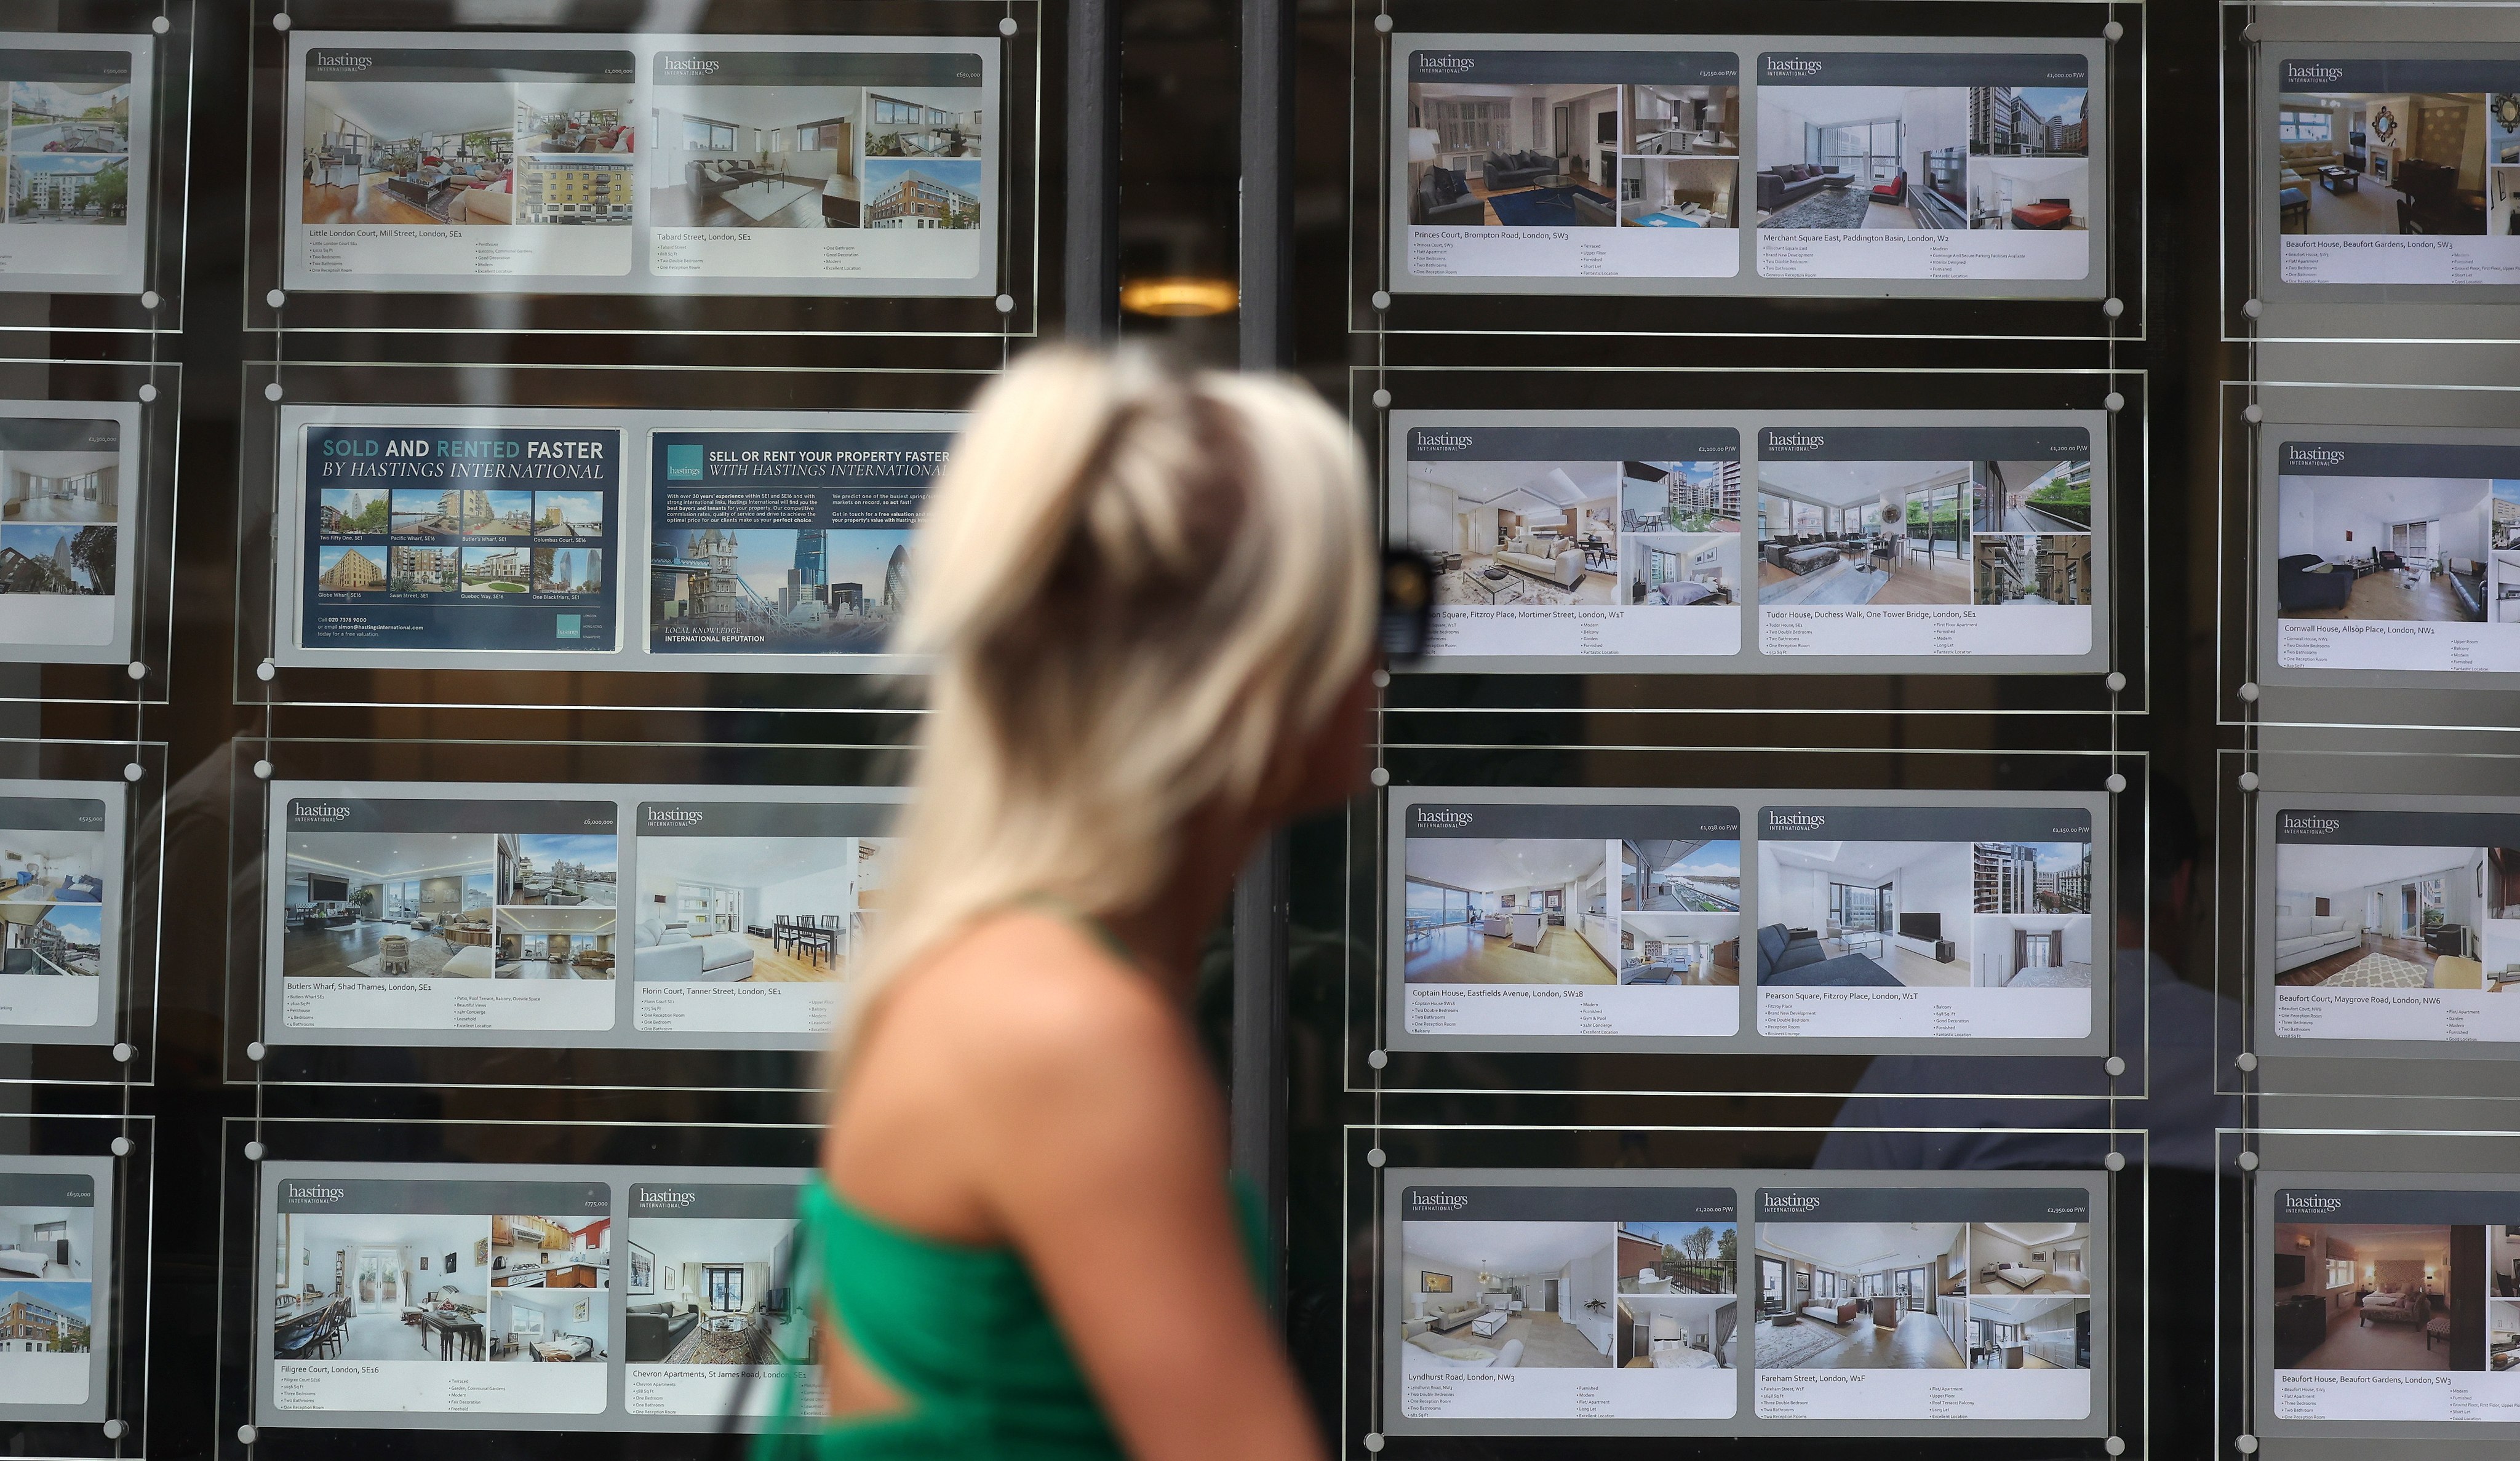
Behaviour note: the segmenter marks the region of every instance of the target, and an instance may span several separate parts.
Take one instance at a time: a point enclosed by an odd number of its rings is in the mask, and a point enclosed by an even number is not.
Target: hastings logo
[[[2290,82],[2337,82],[2343,79],[2342,67],[2336,66],[2307,63],[2287,63],[2285,66],[2285,81]]]
[[[2280,831],[2291,832],[2332,833],[2341,831],[2341,820],[2335,818],[2311,814],[2299,814],[2285,813],[2280,817]]]
[[[1473,444],[1472,438],[1459,433],[1439,431],[1419,431],[1413,434],[1414,444],[1420,449],[1457,451],[1469,449]]]
[[[662,69],[702,74],[715,74],[720,68],[720,63],[700,57],[668,57],[661,59]]]
[[[1816,1197],[1804,1194],[1762,1192],[1761,1197],[1762,1209],[1767,1211],[1812,1212],[1821,1205]]]
[[[1418,59],[1418,66],[1420,70],[1437,70],[1467,71],[1475,68],[1476,63],[1472,57],[1446,55],[1420,55]]]
[[[645,810],[646,824],[652,826],[678,825],[683,826],[698,825],[703,819],[703,813],[698,809],[650,807]]]
[[[2339,448],[2297,444],[2286,444],[2286,465],[2342,465],[2345,460],[2345,453]]]
[[[1819,73],[1822,67],[1821,61],[1805,58],[1770,56],[1762,58],[1765,71],[1768,75],[1810,75]]]
[[[1825,818],[1817,814],[1796,814],[1770,812],[1767,816],[1767,825],[1772,828],[1786,828],[1819,829],[1825,825]]]
[[[319,803],[295,803],[293,807],[293,818],[299,821],[338,821],[346,820],[350,815],[350,810],[346,805]]]
[[[1473,822],[1473,813],[1463,810],[1418,807],[1413,809],[1415,824],[1419,826],[1467,827]]]
[[[685,1190],[648,1187],[640,1189],[640,1200],[643,1206],[650,1208],[668,1207],[686,1207],[698,1201],[696,1192]]]
[[[2283,1209],[2289,1213],[2334,1213],[2341,1209],[2343,1199],[2331,1196],[2289,1194],[2283,1196]]]
[[[1469,1200],[1465,1193],[1450,1192],[1431,1192],[1413,1190],[1408,1194],[1411,1211],[1461,1211],[1466,1208]]]
[[[319,51],[312,53],[313,64],[318,69],[358,71],[367,69],[374,65],[374,57],[352,53],[328,53]]]
[[[292,1201],[336,1203],[344,1199],[346,1193],[340,1188],[311,1183],[288,1182],[284,1184],[284,1196]]]
[[[1763,433],[1763,444],[1770,449],[1817,449],[1825,445],[1825,438],[1822,435],[1805,432],[1789,432],[1770,431]]]

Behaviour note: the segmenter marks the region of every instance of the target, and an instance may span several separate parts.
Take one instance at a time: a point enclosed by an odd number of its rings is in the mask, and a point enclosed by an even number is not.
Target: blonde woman
[[[1256,1286],[1248,1221],[1228,1185],[1224,1106],[1185,1017],[1195,956],[1252,845],[1280,821],[1361,791],[1368,772],[1377,557],[1354,441],[1333,414],[1295,386],[1257,378],[1168,374],[1144,356],[1040,351],[985,393],[928,503],[904,647],[932,658],[928,707],[892,905],[840,1042],[821,1181],[809,1189],[800,1250],[829,1399],[763,1451],[838,1458],[1316,1458],[1321,1444]]]

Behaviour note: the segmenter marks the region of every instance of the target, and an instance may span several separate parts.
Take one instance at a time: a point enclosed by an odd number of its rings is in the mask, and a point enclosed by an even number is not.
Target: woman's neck
[[[1183,828],[1182,852],[1171,874],[1142,907],[1113,909],[1102,919],[1107,929],[1177,997],[1187,1000],[1194,987],[1200,954],[1234,888],[1247,855],[1261,833],[1258,827],[1245,819],[1199,819]]]

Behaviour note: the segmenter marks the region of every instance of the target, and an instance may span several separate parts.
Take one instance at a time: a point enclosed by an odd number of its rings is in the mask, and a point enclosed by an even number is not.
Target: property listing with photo
[[[273,1161],[262,1170],[267,1328],[257,1376],[263,1425],[328,1427],[397,1426],[413,1415],[493,1417],[502,1428],[603,1413],[608,1406],[615,1243],[610,1186],[602,1182],[540,1179],[520,1168],[444,1178],[404,1174],[366,1164],[332,1169]]]
[[[647,627],[649,653],[676,656],[676,667],[711,668],[710,656],[738,656],[726,668],[778,669],[766,656],[796,656],[799,669],[877,668],[907,601],[913,575],[912,530],[930,482],[950,456],[951,434],[941,430],[655,430],[649,433],[651,564]]]
[[[2400,1041],[2428,1041],[2432,1054],[2483,1053],[2520,1040],[2520,808],[2486,798],[2392,798],[2338,795],[2269,798],[2261,813],[2262,888],[2272,893],[2257,913],[2259,964],[2272,996],[2261,1019],[2272,1039],[2331,1041],[2320,1053],[2358,1054],[2357,1044],[2380,1042],[2372,1053],[2405,1053]]]
[[[2104,1352],[2105,1260],[2093,1187],[1952,1185],[1857,1187],[1761,1186],[1756,1193],[1752,1267],[1755,1412],[1763,1419],[1832,1421],[2083,1421],[2094,1418],[2094,1354]]]
[[[1632,37],[1628,47],[1582,49],[1544,36],[1403,36],[1393,40],[1394,93],[1391,144],[1392,278],[1396,288],[1564,291],[1681,280],[1730,280],[1741,270],[1743,100],[1738,54],[1686,37]]]
[[[296,154],[285,169],[286,288],[476,293],[503,279],[530,280],[536,291],[618,289],[633,266],[637,154],[642,150],[633,52],[602,37],[465,35],[331,34],[292,31],[290,113]]]
[[[85,1035],[111,1041],[111,1018],[118,977],[124,897],[121,815],[124,788],[118,783],[95,784],[0,780],[0,1027],[18,1041],[56,1042]]]
[[[638,802],[634,818],[636,868],[630,950],[638,1031],[829,1035],[851,972],[860,967],[884,905],[892,857],[889,833],[896,807],[888,802],[689,798]]]
[[[412,788],[318,786],[274,782],[266,905],[266,1039],[273,1042],[439,1042],[499,1033],[611,1030],[616,1023],[615,972],[620,868],[617,803],[611,799],[561,800],[561,787]]]
[[[2270,237],[2283,285],[2503,286],[2520,284],[2520,64],[2466,48],[2468,54],[2381,60],[2295,48],[2269,51],[2260,115],[2259,232]]]
[[[1760,654],[1784,656],[2086,658],[2101,651],[2098,615],[2105,596],[2106,470],[2095,460],[2093,423],[1862,425],[1823,421],[1760,427],[1755,437],[1756,566]]]
[[[798,1260],[798,1190],[807,1173],[788,1172],[754,1181],[632,1181],[614,1272],[625,1306],[622,1333],[626,1412],[633,1416],[681,1417],[713,1430],[731,1413],[757,1416],[776,1413],[789,1383],[805,1397],[819,1395],[818,1345],[805,1296],[792,1285]]]
[[[2271,434],[2267,455],[2272,489],[2262,498],[2260,607],[2274,672],[2384,672],[2389,675],[2520,671],[2520,442],[2332,440],[2306,427],[2300,433]]]
[[[1770,50],[1756,57],[1754,209],[1758,275],[1769,280],[1975,281],[2076,286],[2072,293],[2099,291],[2106,119],[2094,51],[2057,49],[2054,42],[2021,41],[2015,51]]]
[[[98,1199],[108,1179],[90,1171],[34,1170],[23,1158],[0,1161],[0,1417],[21,1418],[29,1410],[80,1407],[105,1396],[98,1356],[108,1351],[104,1306],[112,1292]]]
[[[133,545],[124,529],[139,504],[124,502],[125,487],[137,488],[125,451],[137,433],[137,407],[37,402],[0,402],[0,660],[124,662],[129,658],[135,596],[127,569]]]
[[[1392,801],[1391,905],[1404,912],[1389,931],[1395,1044],[1428,1041],[1418,1048],[1581,1048],[1607,1038],[1730,1038],[1740,1023],[1742,873],[1739,810],[1732,804],[1689,805],[1700,793],[1633,790],[1577,801],[1568,794],[1423,789]]]
[[[2096,798],[2075,796],[2047,806],[1871,801],[1864,805],[1768,804],[1754,818],[1758,915],[1754,941],[1759,1034],[1789,1038],[2084,1040],[2105,1037],[2096,972],[2108,969],[2104,858],[2094,832],[2102,811]]]
[[[2262,1187],[2257,1291],[2262,1297],[2252,1317],[2264,1365],[2254,1380],[2269,1416],[2318,1435],[2321,1422],[2520,1424],[2520,1192],[2484,1188],[2493,1178],[2406,1175],[2389,1189],[2287,1175]]]
[[[283,477],[295,485],[293,578],[292,645],[302,650],[381,650],[417,653],[609,652],[618,646],[616,603],[623,434],[617,427],[332,424],[302,419],[288,436],[297,462]]]
[[[1612,1421],[1728,1420],[1737,1414],[1740,1365],[1749,1356],[1740,1306],[1738,1198],[1732,1185],[1576,1185],[1562,1173],[1550,1185],[1441,1181],[1442,1173],[1389,1173],[1398,1239],[1385,1249],[1384,1369],[1398,1403],[1393,1431],[1426,1434],[1567,1434]]]
[[[747,49],[720,40],[647,53],[655,144],[646,153],[650,276],[702,292],[812,291],[817,284],[858,284],[896,292],[993,292],[996,287],[997,183],[1004,121],[995,108],[997,42],[859,38],[780,37],[775,48]]]
[[[152,36],[0,35],[0,82],[8,89],[9,114],[5,155],[6,207],[0,209],[0,292],[40,290],[140,292],[148,232]]]
[[[1567,414],[1543,424],[1524,422],[1538,413],[1509,413],[1514,421],[1448,420],[1425,413],[1395,414],[1389,513],[1392,535],[1421,549],[1438,568],[1429,654],[1458,660],[1602,658],[1632,665],[1639,659],[1735,655],[1741,643],[1743,485],[1740,428],[1717,424],[1665,424],[1598,413]]]

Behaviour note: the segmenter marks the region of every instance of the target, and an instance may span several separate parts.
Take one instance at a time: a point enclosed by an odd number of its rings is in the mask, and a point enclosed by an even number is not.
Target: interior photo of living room
[[[102,865],[103,835],[91,830],[0,828],[0,975],[97,978],[103,974],[104,901],[109,870]]]
[[[0,453],[0,523],[52,524],[115,523],[118,519],[119,456],[114,452],[61,452],[11,449]]]
[[[1967,557],[1972,464],[1965,462],[1762,462],[1757,468],[1761,605],[1945,605],[1970,602],[1971,577]]]
[[[2275,98],[2276,199],[2279,233],[2304,235],[2483,235],[2487,228],[2488,97],[2483,93],[2318,93],[2286,91]]]
[[[616,907],[618,837],[609,833],[500,833],[497,839],[498,905],[504,908],[594,906],[608,908]]]
[[[2457,1229],[2448,1225],[2321,1224],[2277,1222],[2272,1233],[2272,1366],[2275,1370],[2349,1371],[2448,1370],[2474,1366],[2454,1363],[2452,1340],[2469,1306],[2485,1303],[2485,1276],[2465,1266],[2467,1246],[2453,1241]]]
[[[1611,1222],[1487,1221],[1403,1221],[1400,1262],[1407,1301],[1399,1322],[1403,1375],[1433,1375],[1479,1370],[1616,1367],[1617,1226]]]
[[[1969,142],[1969,89],[1964,87],[1766,86],[1758,89],[1757,226],[1763,229],[1879,231],[1966,228],[1967,204],[1949,196],[1966,175]]]
[[[1968,1254],[1965,1224],[1955,1222],[1761,1222],[1756,1229],[1754,1263],[1759,1306],[1754,1364],[1759,1369],[1887,1368],[1964,1368],[1968,1302],[1958,1296]]]
[[[1435,602],[1441,607],[1488,607],[1515,603],[1552,606],[1623,603],[1618,527],[1625,482],[1621,464],[1613,462],[1411,462],[1408,468],[1409,538],[1439,567]]]
[[[1610,85],[1420,82],[1409,86],[1408,179],[1409,220],[1419,226],[1534,228],[1611,227],[1620,223],[1619,194],[1622,88]]]
[[[2092,535],[2087,532],[2061,533],[2000,533],[1975,535],[1971,541],[1973,578],[1972,602],[1988,606],[2017,604],[2087,605],[2092,603],[2093,572]]]
[[[860,958],[872,925],[882,908],[888,863],[886,838],[749,836],[645,836],[638,841],[638,883],[633,956],[635,977],[644,981],[734,983],[800,983],[838,979]]]
[[[422,228],[513,224],[517,88],[501,82],[393,83],[310,80],[305,84],[301,153],[301,220],[307,224]]]
[[[1764,988],[1841,987],[1970,987],[1974,952],[1972,890],[1980,845],[1963,842],[1784,841],[1767,837],[1759,842],[1760,928],[1757,933],[1758,982]]]
[[[484,1361],[493,1358],[488,1326],[491,1218],[486,1215],[426,1215],[284,1212],[277,1215],[274,1235],[277,1279],[272,1308],[274,1356],[280,1360],[342,1360],[374,1363]]]
[[[1498,984],[1618,985],[1621,958],[1612,904],[1619,898],[1612,841],[1598,839],[1409,838],[1405,844],[1404,981],[1413,984]]]
[[[812,1323],[803,1306],[792,1301],[790,1286],[797,1224],[792,1218],[635,1218],[627,1224],[622,1253],[627,1268],[623,1359],[632,1364],[721,1365],[809,1362]]]
[[[2277,481],[2274,584],[2280,618],[2376,621],[2481,622],[2486,617],[2488,546],[2495,523],[2489,478],[2280,476]]]
[[[1738,987],[1740,981],[1738,913],[1653,913],[1622,912],[1619,919],[1620,961],[1617,981],[1622,985],[1667,985],[1688,987]]]
[[[1979,1222],[1971,1224],[1969,1232],[1969,1294],[1974,1295],[2090,1296],[2092,1227],[2087,1222]]]
[[[492,916],[499,839],[490,833],[370,833],[292,832],[288,837],[285,867],[283,971],[286,978],[491,978],[494,973]]]
[[[653,226],[706,228],[861,228],[864,198],[856,163],[863,126],[860,88],[802,86],[658,86],[654,94],[656,147],[650,152],[651,221]]]
[[[1730,1221],[1625,1221],[1617,1227],[1617,1329],[1614,1363],[1623,1368],[1737,1369],[1737,1227]]]
[[[1967,1302],[1968,1363],[1971,1368],[2017,1369],[2089,1369],[2091,1356],[2091,1300],[2061,1295],[1971,1297]]]
[[[544,980],[608,980],[614,977],[616,918],[610,907],[543,907],[497,909],[495,920],[496,955],[492,977],[500,979]]]
[[[637,216],[635,173],[638,128],[632,120],[633,92],[628,86],[608,82],[532,82],[516,86],[514,134],[517,138],[514,221],[521,225],[629,227]]]
[[[2272,964],[2277,987],[2504,991],[2520,980],[2520,944],[2508,940],[2520,927],[2513,886],[2520,873],[2520,849],[2276,843]]]

